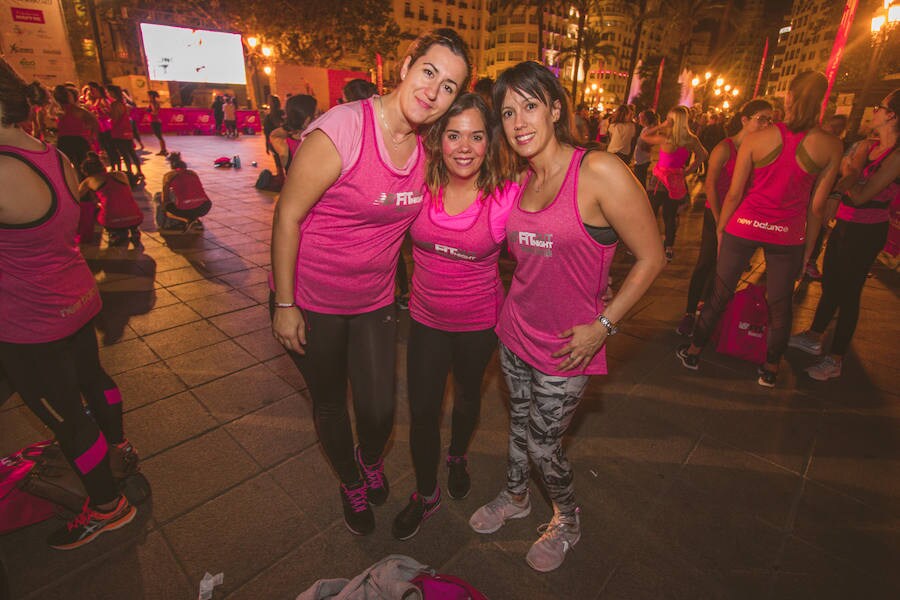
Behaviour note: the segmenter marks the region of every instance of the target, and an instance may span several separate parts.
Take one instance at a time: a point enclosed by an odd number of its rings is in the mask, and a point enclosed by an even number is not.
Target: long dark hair
[[[303,94],[290,96],[285,104],[285,117],[284,128],[290,132],[298,132],[303,130],[309,122],[315,115],[317,104],[315,98],[309,95]]]
[[[500,113],[507,91],[511,90],[522,95],[526,95],[537,99],[549,108],[553,107],[554,103],[559,102],[560,108],[560,115],[554,126],[555,136],[558,142],[571,145],[575,145],[569,124],[570,120],[570,110],[566,95],[558,79],[544,66],[534,61],[525,61],[505,70],[498,79],[493,88],[492,93],[495,117],[502,123],[502,117]]]
[[[442,153],[442,139],[450,119],[470,109],[476,109],[482,117],[487,138],[487,153],[480,168],[476,184],[482,194],[482,198],[488,197],[503,183],[496,163],[496,146],[497,130],[491,113],[483,99],[476,93],[466,93],[459,96],[444,115],[430,127],[423,141],[427,156],[426,183],[433,197],[438,199],[438,190],[449,182],[449,174]]]

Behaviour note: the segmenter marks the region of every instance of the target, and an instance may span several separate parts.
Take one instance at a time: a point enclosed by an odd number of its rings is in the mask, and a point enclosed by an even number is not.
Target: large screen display
[[[246,84],[244,59],[241,36],[233,33],[191,29],[146,23],[140,23],[149,78],[156,81],[172,81],[229,84]]]

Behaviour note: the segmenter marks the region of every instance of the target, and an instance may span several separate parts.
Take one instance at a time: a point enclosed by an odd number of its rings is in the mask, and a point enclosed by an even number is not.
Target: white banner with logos
[[[35,79],[50,88],[67,81],[77,83],[76,68],[69,43],[60,0],[0,0],[0,54],[28,83]]]

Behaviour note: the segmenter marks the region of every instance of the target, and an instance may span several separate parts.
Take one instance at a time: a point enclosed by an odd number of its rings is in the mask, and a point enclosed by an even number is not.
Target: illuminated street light
[[[724,101],[722,105],[724,109],[728,109],[730,105],[728,101],[726,101],[728,100]]]
[[[694,77],[691,82],[692,86],[696,87],[697,86],[699,85],[700,81],[701,80],[697,77]]]
[[[263,71],[267,76],[272,74],[272,67],[267,65],[263,67]]]
[[[729,84],[728,84],[724,86],[724,90],[727,92],[730,91],[732,86]]]
[[[738,88],[734,88],[732,91],[732,95],[735,97],[737,97],[739,95],[739,91]]]
[[[594,91],[595,91],[599,88],[598,87],[596,83],[592,83],[591,85],[591,89]]]
[[[247,39],[247,43],[250,48],[253,49],[259,44],[259,40],[256,36],[252,36],[248,38]]]
[[[272,47],[268,46],[262,46],[261,51],[262,55],[266,57],[271,57],[273,53]]]
[[[712,73],[710,72],[706,72],[705,75],[705,79],[708,80],[712,77]]]
[[[715,88],[717,89],[714,89],[714,95],[717,96],[721,95],[721,91],[719,88]]]
[[[724,79],[720,77],[716,79],[715,84],[717,87],[721,87],[724,83]]]

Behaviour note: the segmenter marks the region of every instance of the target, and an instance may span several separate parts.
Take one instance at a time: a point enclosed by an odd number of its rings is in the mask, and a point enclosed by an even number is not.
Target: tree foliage
[[[675,61],[666,60],[663,70],[663,75],[657,112],[664,116],[671,108],[677,105],[681,97],[681,86],[678,82],[678,67]],[[661,58],[657,56],[651,56],[641,64],[639,71],[641,79],[640,93],[635,102],[639,108],[652,108]]]

